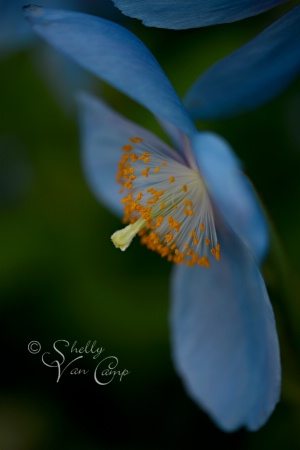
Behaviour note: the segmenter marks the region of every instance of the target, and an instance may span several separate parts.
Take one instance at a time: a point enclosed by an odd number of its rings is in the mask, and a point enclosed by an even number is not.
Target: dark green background
[[[231,449],[295,449],[300,447],[300,396],[299,373],[300,314],[299,297],[300,209],[300,80],[295,81],[283,95],[256,111],[219,122],[199,123],[199,129],[209,129],[220,133],[231,143],[263,201],[276,234],[272,253],[263,269],[275,311],[280,338],[283,366],[283,388],[281,401],[266,426],[256,433],[240,432],[229,434],[219,431],[205,414],[186,395],[172,365],[168,326],[170,264],[140,246],[137,239],[125,254],[115,249],[110,240],[111,234],[120,227],[120,221],[95,200],[86,183],[81,170],[79,140],[75,106],[70,99],[68,106],[57,98],[39,71],[36,62],[46,48],[37,38],[34,47],[8,56],[0,61],[0,240],[0,328],[1,332],[0,409],[0,450],[73,449],[172,449],[193,448],[206,449],[225,444]],[[213,63],[250,39],[285,10],[285,6],[254,18],[235,24],[181,32],[147,29],[133,20],[126,24],[148,45],[181,95],[197,77]],[[58,338],[83,346],[90,340],[105,348],[105,356],[116,355],[121,369],[125,367],[132,372],[120,382],[115,380],[107,386],[98,386],[91,376],[64,374],[56,384],[57,371],[41,364],[41,353],[49,350]],[[159,128],[149,113],[113,89],[93,78],[94,90],[126,116],[160,134]],[[36,355],[28,353],[27,344],[38,339],[43,351]],[[86,354],[82,367],[93,371],[96,362]]]

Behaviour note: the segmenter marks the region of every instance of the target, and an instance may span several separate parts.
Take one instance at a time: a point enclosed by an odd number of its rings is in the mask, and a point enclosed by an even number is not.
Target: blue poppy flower
[[[145,25],[159,28],[182,29],[193,28],[237,21],[248,17],[257,15],[278,5],[286,2],[288,0],[189,0],[164,0],[163,2],[159,0],[113,0],[115,5],[126,15],[135,18],[141,19]]]
[[[153,56],[140,40],[124,28],[103,19],[78,13],[50,10],[32,6],[26,8],[25,12],[35,31],[53,45],[147,108],[156,116],[173,143],[175,150],[147,130],[116,113],[103,102],[85,94],[80,96],[83,157],[84,168],[89,182],[96,195],[119,215],[124,210],[127,226],[112,236],[115,245],[124,250],[135,235],[140,234],[143,243],[175,263],[171,283],[171,303],[170,322],[174,363],[189,394],[212,418],[223,430],[232,431],[242,426],[254,431],[264,424],[272,412],[279,398],[281,373],[278,342],[273,312],[258,266],[268,250],[268,232],[265,220],[252,186],[243,173],[228,143],[215,134],[197,131],[189,115],[168,79]],[[119,185],[115,182],[117,165]]]

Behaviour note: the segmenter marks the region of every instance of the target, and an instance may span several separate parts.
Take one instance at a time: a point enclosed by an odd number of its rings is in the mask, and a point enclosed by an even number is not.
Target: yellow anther
[[[140,201],[142,198],[143,197],[143,193],[141,192],[137,195],[136,200],[136,201]]]
[[[174,217],[170,216],[168,217],[168,221],[170,229],[170,230],[174,230],[175,228],[176,232],[179,232],[181,225],[181,223],[180,223],[174,219],[172,218]]]
[[[205,241],[206,245],[210,245],[211,242],[209,238],[206,238]]]
[[[173,228],[177,231],[175,232],[179,232],[181,225],[182,224],[177,221],[175,219],[173,222]]]
[[[186,184],[182,186],[183,193],[184,191],[186,193],[188,189]]]
[[[204,231],[205,227],[203,223],[201,223],[199,227],[201,231]]]
[[[199,241],[200,240],[196,237],[194,237],[193,242],[194,245],[198,245]]]
[[[142,142],[142,139],[139,137],[135,137],[133,138],[129,138],[129,141],[133,143],[138,143]]]
[[[133,183],[131,182],[126,182],[124,185],[125,188],[127,189],[131,189],[133,187]]]
[[[164,217],[163,216],[159,216],[156,220],[157,227],[158,226],[159,226],[163,223],[164,219]]]
[[[175,256],[173,259],[173,261],[177,264],[179,264],[184,263],[185,259],[185,257],[184,253],[179,253],[181,254],[176,253],[176,249],[175,252],[175,254],[179,256]]]
[[[196,233],[195,230],[193,230],[190,232],[190,236],[193,237],[194,237]]]
[[[136,202],[132,201],[131,203],[130,201],[129,208],[131,211],[135,210],[136,205],[137,206]]]
[[[156,167],[154,170],[154,173],[158,173],[160,171],[160,167]]]
[[[165,202],[162,202],[160,205],[160,209],[166,208],[165,207]]]
[[[119,194],[122,194],[124,191],[124,189],[120,189],[119,192]]]
[[[205,256],[201,257],[198,261],[198,264],[201,266],[209,268],[210,267],[210,263],[207,257]]]
[[[149,175],[150,168],[149,167],[147,168],[141,172],[141,175],[146,177],[150,176]]]
[[[134,162],[138,160],[138,156],[135,154],[130,154],[129,157],[131,158],[132,162]]]
[[[193,254],[191,257],[191,258],[187,263],[188,266],[193,267],[197,262],[199,258],[197,254]]]
[[[122,148],[123,151],[128,152],[132,150],[133,148],[133,146],[128,144],[126,146],[125,144]]]
[[[168,166],[167,165],[167,163],[165,162],[163,162],[161,163],[162,167]]]
[[[175,181],[175,177],[173,176],[172,175],[169,179],[170,183],[173,183]]]
[[[155,225],[154,225],[150,228],[155,229],[159,228],[162,223],[164,219],[165,218],[161,216],[157,218],[156,221]]]
[[[130,193],[128,196],[123,198],[122,200],[121,198],[121,203],[127,203],[131,201],[132,199],[132,197]]]
[[[139,158],[139,160],[141,160],[145,162],[145,159],[150,157],[150,153],[148,152],[144,152]]]
[[[165,237],[166,242],[169,243],[173,240],[173,235],[171,234],[166,234]]]

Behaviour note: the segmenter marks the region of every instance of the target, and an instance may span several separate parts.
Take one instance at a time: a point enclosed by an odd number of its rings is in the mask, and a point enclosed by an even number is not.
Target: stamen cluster
[[[210,267],[209,254],[213,255],[216,260],[220,260],[220,247],[217,241],[212,208],[205,186],[197,169],[189,167],[178,159],[174,151],[174,158],[162,150],[152,148],[138,137],[128,139],[130,143],[123,146],[123,153],[118,166],[117,180],[122,186],[119,194],[126,194],[121,200],[124,206],[124,223],[134,224],[135,231],[141,238],[141,242],[150,249],[156,251],[163,257],[178,264],[183,263],[189,266],[199,265],[206,267]]]

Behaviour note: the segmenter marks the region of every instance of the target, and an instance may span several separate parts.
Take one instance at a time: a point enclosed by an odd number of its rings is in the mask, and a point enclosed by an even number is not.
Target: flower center
[[[189,266],[197,265],[210,267],[209,256],[213,255],[218,261],[220,257],[220,247],[217,241],[212,207],[204,184],[196,167],[192,168],[185,165],[175,153],[173,155],[162,149],[153,148],[139,138],[129,138],[130,144],[122,146],[123,154],[119,163],[117,180],[122,186],[120,194],[126,193],[121,200],[124,206],[124,223],[130,223],[125,228],[116,232],[112,236],[112,240],[116,247],[125,250],[130,244],[133,238],[137,233],[141,238],[141,242],[167,259],[176,263],[183,263]]]

